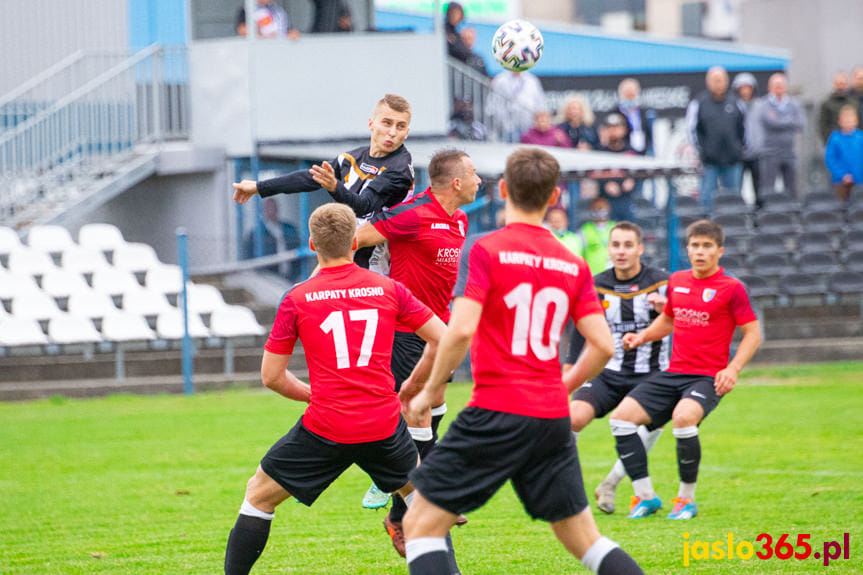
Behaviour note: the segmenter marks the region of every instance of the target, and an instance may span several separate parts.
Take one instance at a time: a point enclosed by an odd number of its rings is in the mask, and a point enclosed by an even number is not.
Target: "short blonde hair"
[[[411,106],[407,99],[401,96],[390,94],[386,94],[382,99],[377,102],[375,109],[376,112],[381,106],[386,105],[395,112],[406,113],[411,117]]]
[[[588,100],[583,94],[574,93],[565,100],[563,105],[559,108],[558,113],[553,122],[560,124],[569,120],[566,117],[566,110],[571,102],[576,101],[580,103],[582,108],[582,124],[586,126],[593,126],[595,120],[595,116],[592,108]]]
[[[343,204],[335,203],[329,203],[321,206],[313,211],[309,219],[309,225],[310,235],[316,251],[323,259],[330,260],[342,257],[350,257],[352,245],[356,232],[356,217],[352,209]]]

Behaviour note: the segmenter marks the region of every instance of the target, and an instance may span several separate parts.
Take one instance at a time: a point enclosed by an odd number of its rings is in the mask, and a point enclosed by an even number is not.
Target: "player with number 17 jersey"
[[[475,390],[468,405],[496,411],[541,418],[569,417],[567,390],[562,380],[558,351],[561,334],[568,317],[576,322],[584,316],[603,313],[588,266],[582,258],[574,255],[545,228],[521,223],[511,223],[503,229],[485,235],[465,246],[455,296],[463,296],[481,303],[483,307],[479,325],[471,345],[471,359]]]
[[[415,332],[433,316],[431,310],[417,299],[402,284],[353,264],[320,269],[320,273],[290,290],[283,299],[265,349],[275,354],[290,355],[298,337],[302,340],[309,369],[311,400],[301,422],[311,432],[337,443],[365,443],[387,438],[395,432],[399,420],[401,405],[394,388],[394,379],[390,368],[394,329],[397,324]]]

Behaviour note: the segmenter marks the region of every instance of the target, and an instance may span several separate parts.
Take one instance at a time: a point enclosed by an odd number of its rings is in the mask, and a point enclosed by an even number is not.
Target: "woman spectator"
[[[839,129],[832,132],[827,142],[825,153],[825,162],[831,174],[831,180],[837,195],[842,201],[848,201],[853,186],[863,184],[863,131],[858,129],[859,120],[856,105],[845,105],[840,109],[838,121]]]
[[[534,123],[532,128],[521,136],[520,143],[526,144],[550,146],[563,147],[571,147],[570,140],[564,131],[552,124],[550,111],[544,110],[540,110],[535,112],[534,117]]]
[[[558,127],[566,133],[570,140],[572,147],[589,150],[599,148],[599,138],[596,131],[593,127],[594,115],[589,103],[581,95],[573,95],[566,100],[558,121]]]

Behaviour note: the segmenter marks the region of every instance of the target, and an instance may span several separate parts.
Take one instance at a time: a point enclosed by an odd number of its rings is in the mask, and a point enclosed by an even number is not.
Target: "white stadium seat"
[[[173,308],[169,303],[165,295],[151,290],[141,288],[136,290],[126,292],[123,296],[123,311],[132,312],[145,316],[152,315],[158,315]]]
[[[63,313],[58,307],[54,298],[41,290],[36,290],[17,294],[12,300],[11,305],[11,315],[20,318],[24,318],[38,320],[47,320],[58,316]]]
[[[61,267],[66,270],[78,272],[83,274],[88,273],[92,273],[96,270],[111,267],[101,250],[90,248],[86,248],[78,246],[63,253],[61,260]]]
[[[153,268],[160,266],[161,264],[155,251],[150,245],[142,243],[127,243],[127,244],[115,247],[113,257],[113,265],[117,268],[132,272],[145,272]]]
[[[24,275],[7,272],[0,267],[0,300],[13,299],[16,295],[29,292],[38,291],[39,287],[32,275],[28,274]]]
[[[93,323],[89,318],[70,314],[64,314],[50,320],[48,326],[48,338],[52,343],[63,344],[97,343],[102,341],[102,337],[96,329]]]
[[[174,308],[159,313],[156,322],[156,330],[157,334],[160,338],[172,340],[181,339],[184,334],[184,325],[182,311]],[[210,333],[197,313],[189,313],[189,328],[190,336],[194,338],[204,338],[209,337]]]
[[[111,224],[101,223],[93,223],[82,226],[78,233],[78,244],[83,247],[95,249],[103,251],[113,251],[118,247],[124,245],[126,242],[119,228]]]
[[[105,268],[94,271],[92,279],[92,286],[94,290],[111,296],[120,295],[133,291],[141,289],[140,285],[131,272],[114,268]]]
[[[103,319],[102,326],[102,336],[104,340],[114,342],[122,342],[152,340],[156,338],[155,334],[148,324],[144,317],[138,314],[130,312],[119,312],[116,314],[107,316]]]
[[[27,245],[32,248],[48,253],[63,253],[70,249],[73,249],[76,245],[71,235],[67,229],[58,225],[36,225],[30,228],[27,238]]]
[[[166,294],[178,294],[182,289],[182,270],[179,266],[171,264],[162,264],[159,266],[146,271],[145,284],[148,289],[160,292]]]
[[[42,278],[42,290],[54,297],[68,297],[73,293],[88,292],[92,290],[85,280],[82,274],[74,271],[68,271],[62,267],[57,269],[46,271]]]
[[[228,305],[224,307],[216,309],[212,312],[210,323],[210,328],[212,335],[219,337],[234,337],[263,335],[266,331],[257,321],[252,311],[242,306]]]
[[[7,254],[22,248],[22,245],[18,234],[14,229],[0,225],[0,253]]]
[[[70,295],[67,307],[68,313],[89,318],[102,318],[119,313],[118,309],[114,304],[111,297],[109,295],[90,290],[90,292],[75,293]]]
[[[206,284],[195,284],[191,282],[187,283],[188,304],[188,308],[190,312],[203,313],[211,313],[218,309],[224,308],[227,304],[225,303],[221,293],[216,287]],[[178,301],[178,308],[181,304]]]
[[[7,316],[0,319],[0,346],[11,346],[40,345],[47,344],[48,340],[36,320],[27,318],[23,318]]]
[[[9,254],[8,268],[10,272],[22,275],[42,275],[49,270],[53,270],[57,267],[50,256],[46,253],[27,247],[25,247]]]

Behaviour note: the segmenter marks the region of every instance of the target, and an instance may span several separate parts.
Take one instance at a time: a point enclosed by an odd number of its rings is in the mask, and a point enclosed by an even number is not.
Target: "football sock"
[[[407,510],[407,506],[401,495],[397,493],[392,493],[392,504],[389,513],[390,522],[401,522]]]
[[[630,556],[622,549],[618,547],[606,554],[597,571],[597,575],[644,575],[643,571],[631,556]]]
[[[450,573],[447,542],[443,537],[422,537],[406,541],[406,558],[410,575],[438,575]]]
[[[622,462],[618,459],[602,483],[610,484],[615,487],[626,477],[626,471]],[[652,449],[662,432],[662,428],[657,429],[649,432],[645,426],[640,425],[637,432],[644,444],[647,452]]]
[[[636,432],[638,427],[635,423],[612,419],[609,422],[614,436],[619,457],[627,473],[633,481],[633,486],[636,491],[636,495],[644,499],[650,499],[656,496],[652,488],[648,474],[648,466],[646,450],[644,444]]]
[[[230,533],[226,549],[224,570],[226,575],[246,575],[260,556],[267,542],[273,515],[254,508],[248,501],[244,501],[234,527]]]
[[[457,563],[455,555],[453,541],[452,543],[451,533],[447,533],[445,539],[447,546],[447,558],[449,569],[448,573],[451,575],[460,575],[460,571]]]
[[[444,415],[447,411],[447,403],[442,404],[431,408],[432,421],[433,439],[436,441],[439,435],[437,434],[440,423]]]
[[[698,435],[698,429],[695,425],[690,427],[678,428],[673,429],[673,433],[677,440],[677,449],[679,476],[682,483],[692,484],[696,483],[701,455],[700,441]]]
[[[694,498],[696,483],[686,483],[681,481],[679,485],[678,498],[690,500],[694,500]]]
[[[576,443],[577,443],[578,437],[580,433],[581,432],[573,431],[572,432],[573,438]]]

